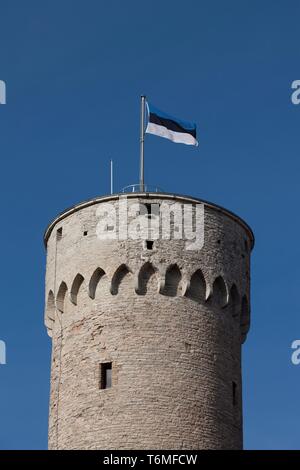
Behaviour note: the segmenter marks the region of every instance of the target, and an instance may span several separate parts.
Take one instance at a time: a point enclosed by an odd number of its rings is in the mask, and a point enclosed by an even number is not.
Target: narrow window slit
[[[63,228],[61,227],[57,229],[56,235],[56,239],[57,241],[61,240],[62,236]]]
[[[111,362],[107,362],[105,363],[101,363],[100,366],[100,381],[99,388],[102,389],[107,389],[112,387],[112,364]]]
[[[237,386],[236,382],[233,381],[232,384],[232,401],[234,407],[237,403]]]

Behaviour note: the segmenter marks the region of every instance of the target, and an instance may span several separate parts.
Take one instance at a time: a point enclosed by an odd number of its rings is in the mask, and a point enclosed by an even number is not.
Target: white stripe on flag
[[[173,131],[163,126],[149,122],[148,124],[145,132],[169,139],[170,140],[176,143],[181,143],[189,145],[193,145],[198,146],[198,142],[197,141],[191,134],[187,133]]]

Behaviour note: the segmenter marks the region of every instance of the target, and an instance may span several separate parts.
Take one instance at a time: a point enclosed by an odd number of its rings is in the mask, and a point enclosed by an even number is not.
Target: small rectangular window
[[[151,217],[152,210],[151,205],[152,204],[146,203],[145,205],[148,216]]]
[[[62,232],[63,230],[61,226],[59,229],[58,227],[56,234],[56,238],[57,240],[61,240],[62,236]]]
[[[150,240],[146,240],[146,247],[148,250],[152,250],[153,248],[154,241]]]
[[[88,234],[88,231],[84,231],[83,234],[85,236],[89,235]]]
[[[106,389],[111,388],[112,384],[112,363],[110,362],[106,362],[108,363],[101,363],[100,366],[100,389]]]
[[[232,401],[234,407],[237,403],[237,386],[236,382],[233,381],[232,384]]]

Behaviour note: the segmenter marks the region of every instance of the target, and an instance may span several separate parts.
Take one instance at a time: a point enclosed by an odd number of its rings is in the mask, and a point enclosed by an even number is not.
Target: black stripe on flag
[[[187,133],[191,135],[196,139],[196,129],[187,129],[183,127],[177,122],[171,119],[164,118],[157,115],[151,112],[150,111],[149,118],[149,122],[159,125],[163,126],[169,129],[169,130],[181,133]]]

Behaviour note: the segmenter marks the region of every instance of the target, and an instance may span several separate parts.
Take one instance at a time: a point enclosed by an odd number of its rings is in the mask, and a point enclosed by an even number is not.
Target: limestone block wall
[[[99,240],[97,234],[98,208],[106,202],[118,206],[120,196],[114,195],[85,202],[65,212],[54,220],[47,230],[45,236],[47,251],[45,323],[52,340],[51,386],[49,424],[49,448],[54,449],[236,449],[242,447],[242,407],[241,346],[249,328],[249,304],[250,254],[253,243],[253,235],[249,227],[235,215],[215,205],[204,203],[204,247],[200,250],[186,250],[185,239],[155,240],[150,250],[142,240]],[[163,194],[130,194],[129,204],[150,202],[155,204],[179,202],[190,205],[200,202],[192,198]],[[100,365],[108,362],[112,364],[112,387],[100,389]]]

